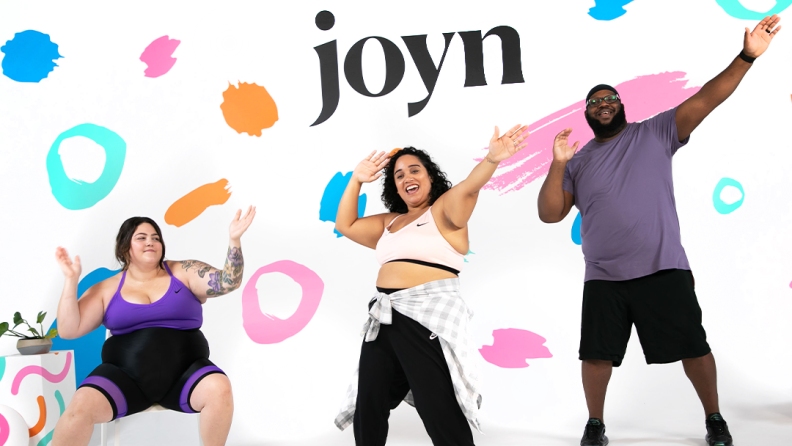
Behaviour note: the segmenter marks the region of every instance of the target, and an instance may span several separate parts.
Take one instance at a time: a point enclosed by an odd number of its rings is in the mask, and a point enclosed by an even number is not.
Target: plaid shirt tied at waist
[[[434,281],[390,294],[378,293],[373,297],[374,303],[369,311],[369,318],[363,327],[362,334],[366,343],[376,340],[381,324],[390,325],[392,321],[392,313],[394,309],[400,313],[418,322],[438,337],[450,374],[457,401],[463,413],[471,425],[481,432],[477,417],[477,413],[481,403],[481,396],[478,391],[479,375],[475,360],[476,356],[469,335],[468,325],[473,313],[468,309],[459,292],[459,278]],[[358,370],[356,369],[348,389],[342,406],[335,420],[336,427],[343,430],[353,422],[358,390]],[[414,405],[412,393],[410,391],[404,399],[409,405]]]

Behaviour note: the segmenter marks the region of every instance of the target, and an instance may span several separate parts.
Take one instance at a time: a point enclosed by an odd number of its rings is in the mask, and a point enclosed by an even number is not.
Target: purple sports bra
[[[180,281],[174,277],[166,262],[163,262],[166,270],[170,276],[170,286],[162,298],[150,304],[139,304],[131,303],[123,299],[121,292],[126,276],[126,271],[124,271],[117,291],[113,296],[105,312],[103,324],[115,336],[129,333],[143,328],[156,327],[172,328],[182,330],[196,329],[202,327],[202,305],[192,292]]]

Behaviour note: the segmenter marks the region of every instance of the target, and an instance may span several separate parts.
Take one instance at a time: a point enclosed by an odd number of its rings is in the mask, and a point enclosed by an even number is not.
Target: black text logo
[[[344,60],[344,73],[347,81],[352,88],[362,95],[370,97],[384,96],[395,90],[403,78],[405,71],[405,61],[402,53],[393,42],[383,37],[371,36],[360,40],[351,47]],[[487,86],[483,63],[483,40],[492,35],[498,36],[501,41],[503,72],[501,84],[524,83],[521,65],[520,37],[516,30],[508,26],[498,26],[488,31],[483,37],[481,30],[458,32],[464,45],[466,72],[464,87]],[[443,33],[445,41],[445,48],[438,64],[433,61],[426,44],[427,35],[401,36],[409,51],[428,93],[425,99],[418,102],[408,103],[408,116],[411,117],[421,112],[427,105],[432,95],[450,44],[456,32]],[[319,56],[323,106],[320,115],[311,126],[321,124],[331,117],[337,108],[340,98],[337,41],[333,40],[314,48]],[[381,46],[385,55],[386,73],[385,81],[381,91],[375,93],[368,90],[363,80],[362,61],[363,46],[370,40],[376,40]],[[322,11],[316,15],[316,24],[319,29],[328,30],[334,26],[335,17],[328,11]]]

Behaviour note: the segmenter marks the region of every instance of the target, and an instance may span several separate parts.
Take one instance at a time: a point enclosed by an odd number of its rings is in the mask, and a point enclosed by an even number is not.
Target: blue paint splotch
[[[732,212],[741,207],[745,198],[745,194],[742,184],[733,179],[723,177],[717,184],[714,190],[712,200],[713,198],[713,204],[717,212],[724,215]],[[737,188],[740,192],[741,196],[738,201],[731,203],[724,202],[721,198],[721,194],[724,189],[729,186]]]
[[[769,16],[780,13],[792,5],[792,0],[776,0],[776,5],[767,12],[759,12],[748,9],[738,0],[716,0],[717,4],[723,8],[726,13],[736,18],[746,20],[762,20],[765,16]]]
[[[320,204],[319,219],[325,222],[335,222],[338,209],[341,198],[352,176],[353,172],[349,172],[345,175],[338,171],[333,177],[325,188]],[[358,200],[358,217],[364,217],[367,198],[366,194],[361,194]],[[344,237],[338,231],[334,230],[337,237]]]
[[[52,350],[74,350],[75,378],[78,385],[83,381],[94,368],[101,364],[101,350],[106,337],[106,330],[104,326],[100,327],[82,337],[76,339],[68,340],[63,339],[58,336],[52,339],[53,343]],[[92,286],[117,274],[121,270],[111,270],[104,268],[98,268],[85,276],[78,284],[78,299]],[[50,328],[57,328],[57,318]]]
[[[613,20],[624,15],[627,11],[622,7],[630,3],[635,0],[595,0],[595,6],[589,9],[588,14],[596,20],[607,21]]]
[[[52,42],[49,35],[33,30],[28,30],[16,34],[12,40],[7,41],[5,45],[0,47],[0,51],[5,53],[1,64],[4,75],[15,81],[37,83],[44,79],[58,66],[54,61],[62,57],[58,51],[58,45]]]
[[[574,221],[571,231],[571,237],[573,242],[577,245],[582,245],[581,226],[582,222],[582,218],[579,212]]]

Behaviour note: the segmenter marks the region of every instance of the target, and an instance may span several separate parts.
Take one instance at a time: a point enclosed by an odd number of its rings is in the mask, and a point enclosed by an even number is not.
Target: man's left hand
[[[780,31],[781,27],[777,26],[781,18],[774,14],[773,16],[764,18],[755,28],[751,33],[746,26],[745,31],[743,52],[748,56],[753,58],[757,58],[765,52],[775,35]]]

